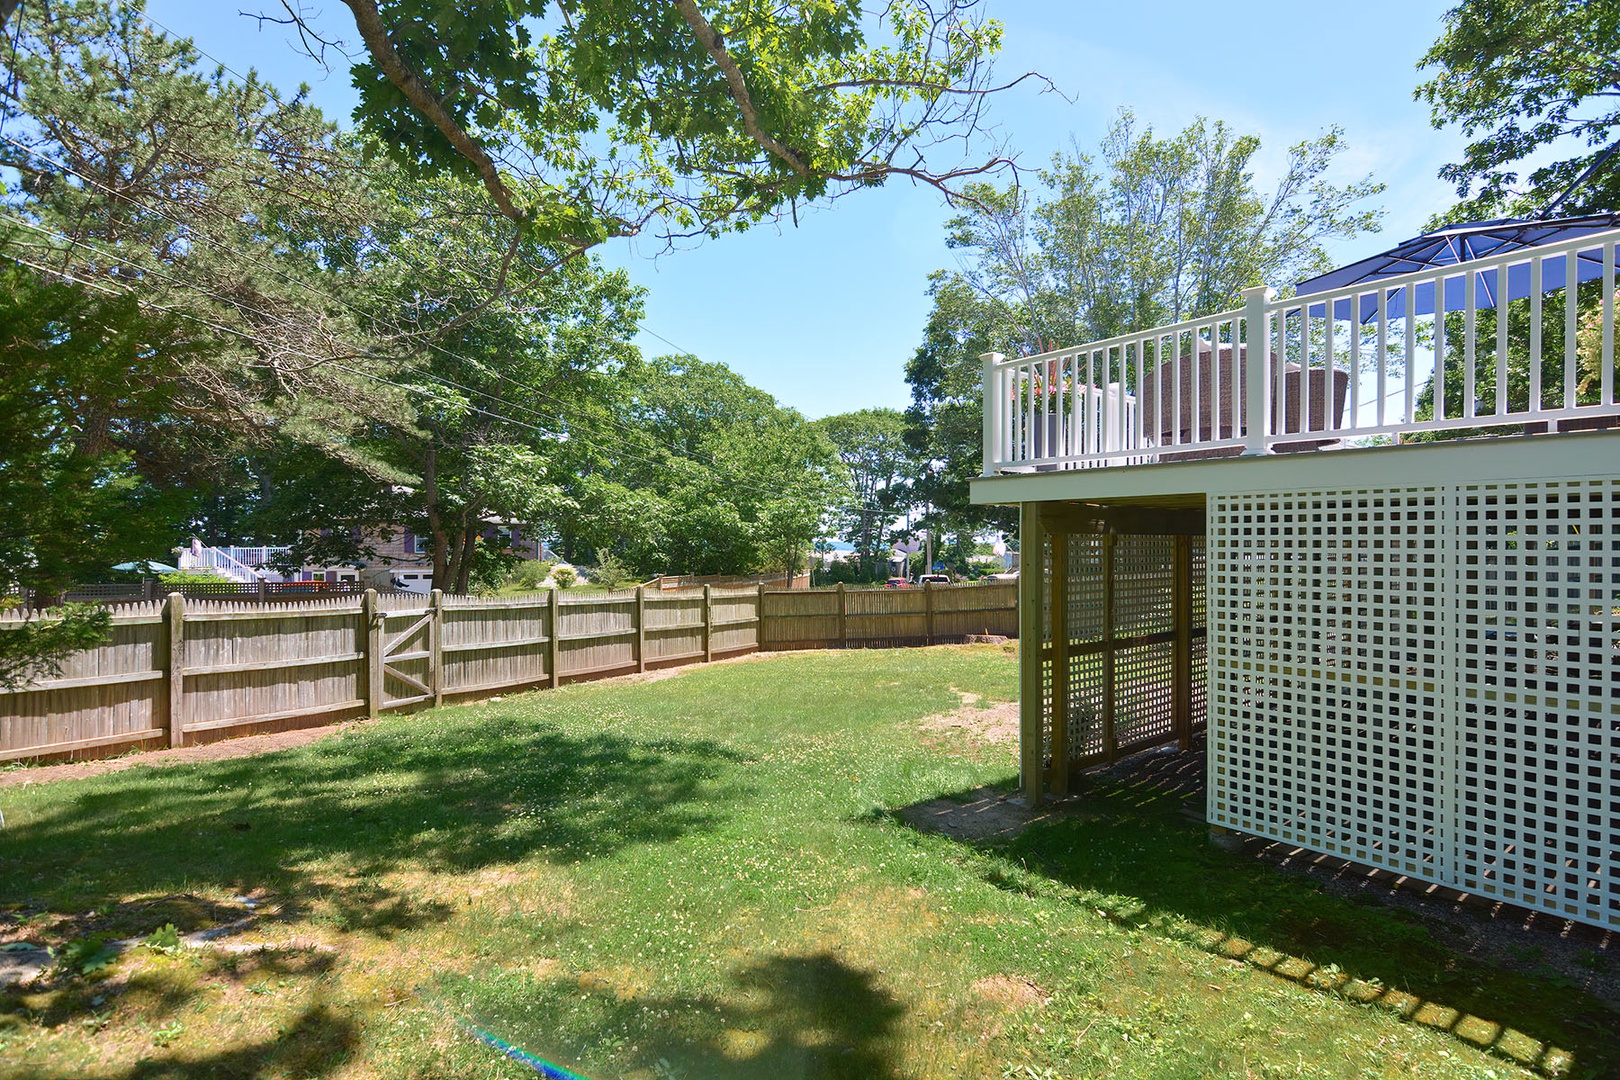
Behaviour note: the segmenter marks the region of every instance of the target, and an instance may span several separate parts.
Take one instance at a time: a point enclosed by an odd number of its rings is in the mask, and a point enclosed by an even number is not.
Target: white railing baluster
[[[1614,364],[1616,265],[1616,245],[1614,241],[1604,242],[1602,250],[1603,264],[1601,284],[1602,294],[1602,322],[1600,330],[1601,404],[1607,406],[1615,403],[1614,390],[1615,379]]]
[[[1377,294],[1378,299],[1377,324],[1375,351],[1377,365],[1376,380],[1377,403],[1375,410],[1375,424],[1381,428],[1385,423],[1387,392],[1388,327],[1387,312],[1388,292],[1381,287]]]
[[[1476,341],[1476,284],[1479,272],[1470,268],[1465,275],[1465,319],[1464,340],[1465,362],[1463,400],[1463,418],[1472,420],[1477,414],[1477,395],[1475,381]]]
[[[1578,402],[1577,388],[1578,372],[1577,338],[1578,328],[1578,253],[1572,249],[1566,255],[1565,290],[1566,325],[1565,330],[1565,374],[1564,379],[1565,396],[1564,408],[1574,408]]]
[[[1403,389],[1403,408],[1401,421],[1403,425],[1415,422],[1415,348],[1416,344],[1415,323],[1416,293],[1415,285],[1403,286],[1404,304]]]
[[[1445,274],[1439,274],[1435,279],[1434,345],[1436,370],[1432,377],[1435,390],[1434,420],[1442,420],[1446,418],[1445,364],[1447,348],[1445,316]]]
[[[1530,265],[1530,285],[1531,291],[1528,362],[1529,399],[1527,410],[1533,414],[1538,413],[1544,408],[1542,383],[1543,341],[1543,258],[1532,258]]]
[[[1496,362],[1495,366],[1496,396],[1496,416],[1506,416],[1509,410],[1508,357],[1508,325],[1509,319],[1508,266],[1498,266],[1496,273]]]

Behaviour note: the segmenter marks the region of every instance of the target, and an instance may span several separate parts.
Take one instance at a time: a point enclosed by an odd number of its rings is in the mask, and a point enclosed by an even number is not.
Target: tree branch
[[[407,61],[396,51],[392,38],[383,22],[375,0],[342,0],[353,14],[362,40],[376,65],[414,107],[429,119],[454,148],[471,162],[502,215],[521,225],[525,216],[513,203],[510,192],[493,161],[483,147],[463,129],[441,101],[426,85]]]
[[[695,0],[672,0],[673,4],[692,30],[699,43],[703,46],[725,77],[729,91],[741,114],[746,132],[760,146],[784,162],[796,173],[802,176],[808,174],[809,169],[799,156],[762,128],[746,82],[738,66],[725,47],[723,39],[698,9]]]

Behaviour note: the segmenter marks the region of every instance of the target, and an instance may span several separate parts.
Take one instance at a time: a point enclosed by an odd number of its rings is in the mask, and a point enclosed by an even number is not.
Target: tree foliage
[[[1161,138],[1125,111],[1107,134],[1095,156],[1075,150],[1056,155],[1037,188],[973,189],[979,203],[950,222],[949,244],[963,254],[959,269],[935,273],[931,280],[932,309],[922,343],[906,369],[914,400],[908,412],[914,452],[940,465],[919,481],[918,497],[941,511],[971,522],[979,512],[968,503],[968,480],[979,473],[982,444],[981,353],[1027,355],[1235,307],[1250,284],[1283,284],[1328,267],[1323,241],[1377,228],[1377,215],[1363,204],[1383,188],[1367,178],[1340,187],[1328,181],[1327,172],[1344,145],[1338,128],[1290,148],[1283,174],[1269,191],[1256,184],[1252,164],[1261,142],[1202,117],[1174,136]]]
[[[1455,184],[1461,203],[1447,217],[1457,221],[1536,211],[1585,173],[1620,136],[1620,0],[1464,0],[1445,14],[1443,31],[1419,64],[1433,75],[1419,86],[1415,96],[1430,103],[1435,128],[1456,124],[1470,141],[1461,160],[1443,166],[1439,176]],[[1620,209],[1620,155],[1614,155],[1558,209],[1561,214]],[[1546,155],[1563,155],[1538,164]]]
[[[958,181],[1007,164],[993,155],[973,160],[970,145],[990,83],[990,58],[999,47],[1001,27],[980,15],[980,0],[899,0],[868,9],[858,0],[819,0],[785,5],[764,0],[486,0],[447,5],[434,0],[345,0],[367,53],[353,71],[361,99],[357,114],[403,166],[419,174],[450,171],[481,181],[502,213],[544,240],[583,248],[657,224],[665,235],[694,235],[747,226],[805,202],[906,177],[951,191]],[[950,165],[924,158],[953,155]]]
[[[834,509],[829,524],[834,533],[854,544],[861,571],[871,577],[884,560],[894,531],[893,522],[909,508],[912,484],[923,469],[908,445],[905,414],[891,408],[870,408],[817,420],[813,426],[827,438],[848,474],[850,506]]]
[[[101,296],[81,286],[52,282],[30,268],[0,263],[0,588],[23,590],[45,604],[55,603],[77,580],[102,580],[113,563],[138,556],[162,557],[175,528],[189,509],[183,436],[168,419],[168,369],[179,363],[181,350],[169,321],[145,319],[130,298]]]
[[[657,358],[627,373],[614,406],[614,424],[577,449],[577,509],[562,530],[562,552],[575,562],[590,562],[610,552],[637,574],[775,572],[802,569],[829,507],[848,498],[843,470],[826,439],[811,424],[723,366],[682,356]]]

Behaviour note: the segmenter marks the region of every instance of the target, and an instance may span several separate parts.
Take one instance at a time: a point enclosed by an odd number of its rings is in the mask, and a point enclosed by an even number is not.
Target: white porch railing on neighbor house
[[[180,548],[178,567],[182,570],[211,570],[233,581],[252,584],[262,579],[280,580],[280,575],[261,567],[275,554],[286,549],[274,547],[237,547],[221,548],[210,546]]]
[[[1620,229],[1296,298],[1279,299],[1265,286],[1246,290],[1243,308],[1025,358],[985,354],[983,473],[1046,471],[1374,444],[1418,433],[1516,427],[1525,432],[1620,425],[1615,362],[1616,263]],[[1261,341],[1269,363],[1248,362]]]

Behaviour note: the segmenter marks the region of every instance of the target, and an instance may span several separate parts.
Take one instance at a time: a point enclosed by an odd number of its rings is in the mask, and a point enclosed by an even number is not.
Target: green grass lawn
[[[1015,656],[989,646],[799,654],[690,670],[674,678],[577,686],[372,722],[297,751],[0,791],[0,935],[56,945],[68,970],[53,987],[0,996],[0,1075],[36,1077],[534,1077],[534,1071],[471,1038],[466,1025],[598,1080],[863,1078],[1494,1077],[1533,1075],[1519,1063],[1576,1076],[1615,1074],[1614,1014],[1563,982],[1472,962],[1405,912],[1332,897],[1313,882],[1213,848],[1174,797],[1101,787],[1077,813],[1034,827],[1005,848],[978,847],[907,827],[897,811],[919,801],[1015,782],[1014,750],[919,723],[960,706],[963,692],[1002,702],[1016,695]],[[257,897],[264,915],[240,939],[292,946],[258,954],[138,947],[97,966],[96,937],[141,937],[171,922],[183,933],[239,917],[238,896]]]

